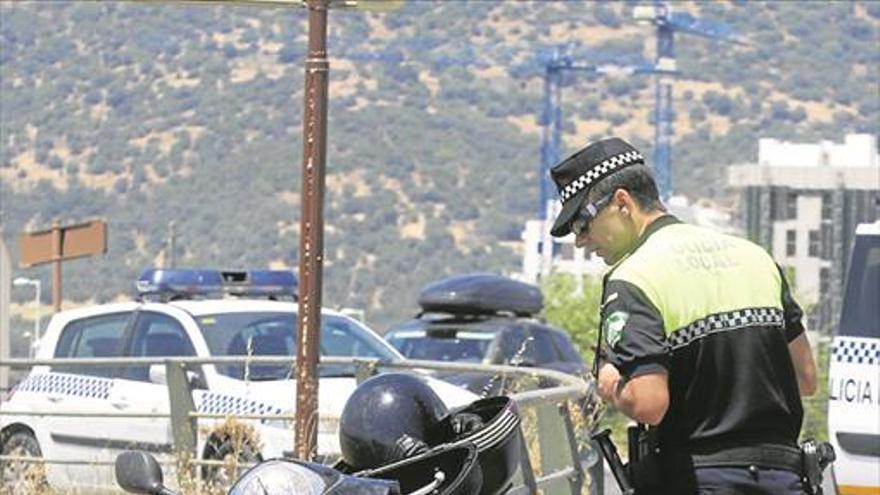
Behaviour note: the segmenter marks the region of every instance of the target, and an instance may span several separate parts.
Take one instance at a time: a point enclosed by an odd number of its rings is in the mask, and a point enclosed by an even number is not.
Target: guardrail
[[[408,360],[400,362],[384,362],[362,358],[322,357],[320,365],[355,365],[355,378],[360,382],[380,370],[398,369],[473,372],[485,373],[501,380],[513,377],[521,382],[525,379],[542,386],[508,394],[519,406],[523,420],[523,452],[520,469],[510,494],[522,494],[577,495],[588,489],[591,495],[604,494],[603,465],[600,457],[588,440],[588,433],[600,414],[599,405],[594,399],[592,380],[545,369],[508,366]],[[7,418],[18,416],[118,418],[169,418],[173,435],[173,449],[180,472],[190,472],[196,466],[211,466],[224,465],[224,461],[200,459],[196,451],[199,419],[231,419],[240,420],[293,419],[294,415],[260,414],[239,415],[197,412],[186,369],[205,364],[293,364],[295,360],[289,357],[237,357],[185,358],[107,358],[9,359],[0,361],[0,365],[12,368],[98,366],[103,367],[164,365],[169,398],[169,413],[140,413],[89,411],[69,412],[0,410],[0,424],[4,428],[13,423]],[[0,455],[0,463],[12,462],[46,464],[71,464],[106,465],[111,463]]]

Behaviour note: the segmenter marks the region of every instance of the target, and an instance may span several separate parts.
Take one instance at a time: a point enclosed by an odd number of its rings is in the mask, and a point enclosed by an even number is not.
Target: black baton
[[[623,495],[634,495],[635,492],[631,485],[625,469],[614,444],[610,437],[610,429],[605,429],[600,432],[592,435],[591,438],[598,444],[603,456],[608,464]]]

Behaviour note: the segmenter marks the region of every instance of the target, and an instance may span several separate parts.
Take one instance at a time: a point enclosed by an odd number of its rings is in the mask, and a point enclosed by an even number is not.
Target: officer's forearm
[[[805,397],[814,395],[817,389],[817,376],[815,363],[812,352],[806,333],[803,333],[788,344],[789,351],[796,373],[799,388],[801,395]]]
[[[626,381],[621,380],[612,398],[615,407],[631,419],[645,424],[656,425],[661,422],[668,408],[669,401],[668,394],[668,387],[666,374],[658,373],[641,375]]]

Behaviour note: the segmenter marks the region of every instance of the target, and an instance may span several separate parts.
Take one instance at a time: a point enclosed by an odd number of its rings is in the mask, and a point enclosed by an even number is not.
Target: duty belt
[[[801,474],[803,470],[803,459],[801,450],[795,447],[790,447],[782,445],[759,445],[761,446],[735,447],[709,453],[692,453],[691,457],[694,467],[741,467],[754,465],[760,468],[785,470]]]

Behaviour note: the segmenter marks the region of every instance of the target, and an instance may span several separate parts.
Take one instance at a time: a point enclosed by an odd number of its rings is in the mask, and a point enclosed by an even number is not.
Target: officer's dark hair
[[[660,200],[658,188],[652,172],[646,165],[637,164],[626,167],[607,176],[595,184],[590,190],[587,196],[589,201],[595,201],[619,189],[625,189],[634,198],[642,209],[649,212],[657,210],[666,211],[665,207]]]

